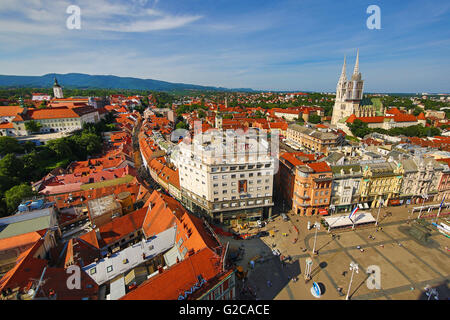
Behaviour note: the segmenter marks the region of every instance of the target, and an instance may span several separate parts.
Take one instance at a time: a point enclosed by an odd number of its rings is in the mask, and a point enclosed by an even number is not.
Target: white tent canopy
[[[325,220],[330,228],[331,229],[347,227],[353,226],[353,222],[357,227],[358,225],[374,223],[377,221],[373,217],[371,213],[367,211],[358,211],[350,220],[349,214],[339,215],[334,215],[329,217],[325,217]]]

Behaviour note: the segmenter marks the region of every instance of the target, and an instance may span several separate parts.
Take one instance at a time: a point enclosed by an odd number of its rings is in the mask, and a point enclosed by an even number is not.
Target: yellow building
[[[362,179],[360,186],[360,192],[361,204],[367,203],[372,208],[378,208],[381,199],[383,200],[385,206],[393,203],[393,201],[398,201],[403,177],[404,170],[401,163],[396,164],[392,163],[385,162],[381,163],[362,165],[363,168]]]

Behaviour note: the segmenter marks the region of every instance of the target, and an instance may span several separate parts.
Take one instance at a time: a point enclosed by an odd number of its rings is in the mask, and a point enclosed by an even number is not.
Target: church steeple
[[[352,80],[361,80],[361,74],[359,70],[359,49],[357,49],[357,52],[356,61],[352,77]]]
[[[59,84],[55,76],[55,81],[53,87],[54,97],[57,98],[63,98],[63,92],[62,88]]]
[[[341,80],[345,80],[343,81],[347,80],[346,77],[346,56],[344,56],[344,61],[341,74],[340,79]]]
[[[357,52],[356,61],[353,74],[358,74],[359,72],[359,49],[358,47]]]

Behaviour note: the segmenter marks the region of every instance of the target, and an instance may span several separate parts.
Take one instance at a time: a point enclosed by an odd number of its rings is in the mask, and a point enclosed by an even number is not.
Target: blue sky
[[[84,0],[0,0],[0,74],[40,75],[52,72],[61,73],[76,72],[94,74],[109,74],[233,88],[240,87],[269,90],[295,90],[334,91],[341,69],[344,55],[347,55],[348,75],[352,72],[357,48],[360,48],[360,67],[367,92],[450,92],[450,2],[446,0],[398,0],[394,1],[332,0]],[[381,30],[370,30],[366,27],[367,7],[374,4],[381,8]],[[81,10],[81,30],[66,29],[68,5],[78,5]]]

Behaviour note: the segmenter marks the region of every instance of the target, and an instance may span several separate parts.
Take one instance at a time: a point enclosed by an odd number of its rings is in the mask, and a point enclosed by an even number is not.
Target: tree
[[[315,124],[317,124],[321,122],[321,117],[319,115],[315,114],[311,114],[309,117],[308,122]]]
[[[350,130],[354,136],[362,138],[366,135],[370,133],[371,131],[368,127],[367,123],[364,122],[358,119],[355,119],[353,123],[348,125],[348,126]]]
[[[186,129],[187,131],[188,127],[183,121],[179,122],[178,122],[176,126],[176,129]]]
[[[17,139],[7,136],[1,136],[0,139],[0,155],[3,156],[9,153],[23,153],[24,149],[20,144]]]
[[[61,139],[55,139],[47,142],[46,146],[55,153],[58,159],[63,159],[72,157],[73,154],[69,144],[68,145],[67,139],[63,138],[59,138]]]
[[[21,158],[17,158],[15,155],[10,153],[0,160],[0,174],[5,176],[14,177],[21,177],[23,172],[23,168],[24,168]]]
[[[198,113],[198,117],[201,118],[205,118],[206,116],[206,114],[204,110],[199,110]]]
[[[15,211],[19,204],[21,203],[22,199],[30,197],[37,195],[37,193],[33,191],[31,186],[25,183],[22,184],[18,185],[17,185],[5,192],[5,194],[4,198],[8,209],[11,213]]]
[[[47,100],[43,100],[39,106],[38,108],[41,108],[39,109],[43,108],[47,108],[48,105]]]
[[[42,127],[42,125],[40,123],[33,120],[30,120],[25,122],[25,126],[26,130],[32,133],[36,133],[39,132]]]

